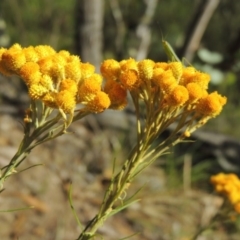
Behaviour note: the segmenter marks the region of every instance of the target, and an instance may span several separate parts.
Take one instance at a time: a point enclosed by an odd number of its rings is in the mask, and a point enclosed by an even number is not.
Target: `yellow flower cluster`
[[[216,92],[208,94],[207,90],[210,79],[210,75],[198,71],[192,67],[184,67],[181,62],[156,62],[146,59],[138,62],[130,58],[130,59],[117,62],[116,60],[110,59],[103,62],[101,66],[101,73],[106,80],[105,91],[108,93],[112,103],[117,108],[123,108],[126,104],[126,92],[136,93],[140,96],[149,95],[146,97],[150,100],[151,96],[158,93],[161,107],[168,107],[172,108],[185,107],[188,109],[195,110],[196,114],[202,117],[214,117],[220,113],[226,102],[226,97],[223,97]]]
[[[40,45],[35,47],[31,47],[22,48],[19,44],[15,44],[8,49],[0,48],[0,72],[8,76],[17,75],[21,77],[27,85],[30,98],[34,100],[41,100],[46,106],[59,109],[65,113],[73,113],[78,103],[83,104],[86,110],[92,112],[101,112],[108,108],[117,109],[123,109],[127,103],[127,92],[149,104],[151,104],[160,111],[161,110],[173,112],[175,108],[193,112],[200,118],[210,118],[214,117],[220,113],[224,104],[226,103],[226,97],[223,97],[216,92],[208,94],[207,90],[210,79],[210,75],[198,71],[192,67],[184,67],[181,62],[157,62],[147,59],[138,62],[131,58],[126,60],[118,61],[111,59],[104,61],[101,65],[101,74],[96,74],[94,66],[88,63],[82,63],[78,56],[71,55],[65,50],[57,52],[49,46]]]
[[[110,106],[110,100],[107,94],[101,90],[102,79],[101,75],[94,73],[95,69],[94,66],[88,63],[82,63],[78,56],[70,55],[70,53],[66,51],[61,51],[57,52],[49,46],[39,45],[41,46],[22,48],[19,44],[15,44],[8,49],[0,48],[0,72],[5,75],[9,76],[13,75],[17,75],[21,77],[27,85],[30,98],[34,100],[40,100],[47,106],[60,109],[65,113],[73,113],[77,103],[85,104],[86,110],[92,112],[101,112]]]
[[[228,174],[220,173],[211,177],[211,182],[214,186],[216,191],[226,196],[232,205],[233,205],[236,212],[240,213],[240,180],[237,175],[233,174]]]

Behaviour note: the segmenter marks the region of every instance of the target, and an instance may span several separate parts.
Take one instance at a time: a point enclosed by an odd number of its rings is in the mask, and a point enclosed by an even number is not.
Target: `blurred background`
[[[188,240],[199,226],[207,224],[222,203],[222,199],[212,194],[212,188],[209,184],[209,177],[219,171],[240,173],[240,100],[239,96],[240,88],[239,78],[240,72],[240,0],[184,0],[180,1],[168,0],[62,0],[56,1],[40,0],[0,0],[0,47],[8,47],[17,42],[24,47],[43,44],[50,45],[57,50],[65,49],[80,57],[83,62],[90,62],[96,66],[96,72],[104,59],[112,58],[119,60],[131,57],[139,60],[149,58],[155,61],[168,61],[163,49],[162,40],[168,41],[176,52],[180,59],[211,75],[210,91],[218,91],[229,99],[220,116],[210,121],[205,127],[193,134],[191,142],[178,145],[170,154],[160,159],[140,176],[132,186],[132,192],[146,183],[145,187],[139,195],[142,200],[108,221],[98,232],[106,239],[119,239],[138,232],[132,239],[161,240]],[[73,182],[73,200],[80,219],[84,225],[92,218],[97,211],[105,189],[111,177],[112,162],[115,157],[120,162],[125,160],[128,151],[134,143],[134,115],[130,106],[123,112],[108,111],[97,116],[93,115],[72,125],[71,130],[74,134],[65,136],[36,148],[26,161],[25,166],[42,163],[41,167],[31,169],[13,177],[6,182],[5,190],[0,197],[0,210],[34,205],[35,209],[9,213],[0,213],[0,239],[76,239],[80,230],[71,212],[67,198],[68,183]],[[14,154],[22,137],[21,120],[29,103],[26,88],[20,79],[15,77],[7,78],[0,76],[0,167],[5,166]],[[215,229],[199,239],[239,239],[239,223],[235,222],[218,224]]]

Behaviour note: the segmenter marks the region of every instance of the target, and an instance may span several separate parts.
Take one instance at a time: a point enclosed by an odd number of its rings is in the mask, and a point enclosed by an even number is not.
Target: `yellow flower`
[[[58,52],[58,55],[62,56],[67,59],[70,55],[70,53],[69,52],[65,50],[62,50]]]
[[[186,88],[187,88],[189,95],[189,102],[191,103],[195,102],[203,96],[203,91],[201,87],[196,83],[191,83],[187,84]]]
[[[109,107],[111,102],[108,96],[105,92],[100,91],[98,92],[97,92],[95,96],[92,100],[88,102],[86,107],[88,111],[96,113],[99,113],[103,111]]]
[[[206,116],[214,117],[218,115],[221,111],[224,104],[225,105],[227,100],[226,97],[223,97],[216,92],[214,92],[204,97],[199,100],[199,102],[196,107],[196,111],[200,114]]]
[[[181,78],[183,71],[183,66],[181,62],[170,62],[169,65],[169,67],[172,71],[173,75],[175,78],[175,79],[179,80]]]
[[[53,82],[51,77],[47,75],[43,75],[40,79],[39,84],[41,85],[50,91],[54,91]]]
[[[81,77],[81,72],[80,61],[71,61],[73,62],[68,62],[65,66],[65,78],[69,78],[76,81],[78,83],[80,81]]]
[[[78,90],[77,85],[75,81],[71,79],[64,79],[66,80],[62,80],[60,83],[59,91],[61,91],[66,90],[70,92],[74,95],[76,95],[76,94]]]
[[[186,86],[188,83],[192,82],[192,80],[194,77],[196,73],[196,69],[193,67],[185,67],[183,70],[182,74],[182,78],[181,78],[179,83],[182,85]]]
[[[91,100],[95,97],[96,93],[100,91],[101,89],[102,78],[101,76],[97,74],[93,74],[93,75],[83,80],[83,81],[80,85],[78,89],[78,92],[79,102],[87,102]]]
[[[67,60],[63,55],[55,54],[56,55],[52,56],[52,61],[51,72],[51,76],[55,82],[59,82],[60,80],[65,79],[65,67]]]
[[[155,62],[154,69],[156,68],[160,68],[164,70],[168,70],[169,68],[169,64],[165,62],[157,62],[156,64]]]
[[[26,62],[37,62],[39,59],[39,57],[33,46],[29,46],[29,47],[23,49],[23,52],[25,56],[26,60]]]
[[[109,79],[116,79],[118,77],[120,70],[120,66],[119,62],[113,59],[108,59],[110,60],[105,60],[101,65],[100,69],[101,73],[102,74],[104,78]]]
[[[19,72],[20,77],[23,79],[26,84],[26,85],[30,86],[31,84],[35,84],[39,82],[42,74],[40,72],[40,68],[38,64],[34,62],[26,62],[21,68]]]
[[[37,62],[40,68],[41,73],[46,75],[50,75],[51,73],[51,71],[53,64],[52,56],[51,56],[44,58],[40,60]]]
[[[76,105],[76,102],[74,94],[66,90],[65,90],[58,92],[55,97],[56,103],[58,107],[58,108],[62,109],[65,113],[71,113],[73,112]]]
[[[165,70],[161,68],[154,68],[153,71],[152,81],[157,85],[160,85],[158,83],[158,79],[161,78],[161,75]]]
[[[159,76],[154,76],[154,82],[159,86],[161,91],[168,93],[172,91],[177,85],[177,82],[173,75],[172,71],[171,70],[167,70],[167,71],[162,72],[164,73],[157,75]]]
[[[81,78],[80,82],[94,74],[95,68],[92,64],[88,63],[82,63],[80,64],[81,72]]]
[[[125,89],[118,83],[113,80],[110,79],[106,82],[104,90],[108,95],[110,99],[111,103],[110,108],[113,109],[118,110],[122,110],[127,104],[127,93],[126,89]]]
[[[45,87],[39,84],[33,84],[29,87],[29,91],[28,91],[30,98],[34,100],[41,99],[49,90]]]
[[[58,106],[56,102],[56,98],[57,94],[56,92],[47,92],[41,99],[46,106],[53,108],[58,108]]]
[[[41,59],[55,54],[56,53],[54,49],[51,47],[47,45],[39,45],[34,48],[36,53],[37,53],[39,59]]]
[[[135,88],[136,88],[137,84],[138,86],[139,81],[137,72],[134,70],[129,69],[131,70],[127,70],[123,72],[122,72],[119,78],[120,81],[124,88],[130,90],[130,91]]]
[[[236,212],[240,213],[240,179],[234,174],[229,174],[219,173],[218,175],[212,176],[210,180],[211,182],[214,186],[216,191],[226,196],[231,204],[233,205]]]
[[[153,68],[155,64],[154,61],[147,59],[140,61],[137,66],[138,66],[139,77],[141,80],[147,82],[145,81],[150,81],[151,77],[152,79],[153,73]]]
[[[182,106],[188,100],[189,96],[187,89],[184,86],[178,85],[167,95],[167,99],[166,99],[169,106],[175,107]]]
[[[4,66],[7,71],[12,72],[12,74],[17,74],[17,71],[26,63],[26,59],[24,54],[22,50],[15,50],[15,47],[4,52],[2,55],[1,65]]]
[[[129,58],[131,59],[123,60],[120,62],[120,67],[122,71],[131,70],[139,71],[138,70],[137,61],[136,63],[135,59]]]

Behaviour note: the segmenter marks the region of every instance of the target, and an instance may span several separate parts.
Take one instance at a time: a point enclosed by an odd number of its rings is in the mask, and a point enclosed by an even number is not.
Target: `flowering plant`
[[[137,142],[120,168],[119,172],[114,173],[98,213],[83,230],[78,239],[89,239],[95,236],[97,229],[103,224],[105,220],[128,206],[134,201],[131,197],[125,200],[121,198],[127,191],[135,177],[160,156],[167,153],[171,147],[187,138],[197,129],[205,124],[208,120],[217,116],[221,111],[227,99],[216,92],[211,93],[207,92],[210,76],[206,73],[201,72],[190,66],[184,66],[181,62],[176,60],[168,62],[155,62],[148,59],[137,61],[131,58],[119,62],[113,59],[105,60],[101,65],[101,74],[96,73],[93,65],[81,62],[80,57],[71,55],[66,51],[57,52],[49,46],[42,46],[22,48],[18,43],[8,49],[0,48],[0,72],[6,76],[17,75],[22,78],[26,85],[31,102],[24,119],[24,136],[17,152],[8,165],[1,168],[0,185],[2,189],[6,179],[16,172],[18,167],[24,160],[34,147],[42,143],[53,139],[66,133],[71,123],[91,113],[100,113],[107,109],[122,110],[127,104],[127,95],[130,95],[135,109]],[[164,139],[160,144],[156,145],[155,140],[171,125],[175,126],[170,135]]]

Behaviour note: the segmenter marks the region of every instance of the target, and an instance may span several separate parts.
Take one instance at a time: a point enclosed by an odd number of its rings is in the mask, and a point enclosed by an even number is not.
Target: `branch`
[[[137,37],[140,39],[140,43],[138,51],[136,55],[136,60],[145,59],[147,55],[151,41],[151,31],[149,26],[153,18],[156,8],[156,6],[158,2],[158,0],[145,0],[146,8],[145,14],[143,16],[141,20],[139,25],[137,26],[136,33]]]
[[[212,16],[220,1],[218,0],[206,0],[204,1],[200,1],[197,12],[191,22],[185,36],[185,41],[182,48],[179,52],[179,54],[180,58],[184,56],[185,57],[191,62],[194,56],[195,51],[198,49],[200,42],[205,31]]]

